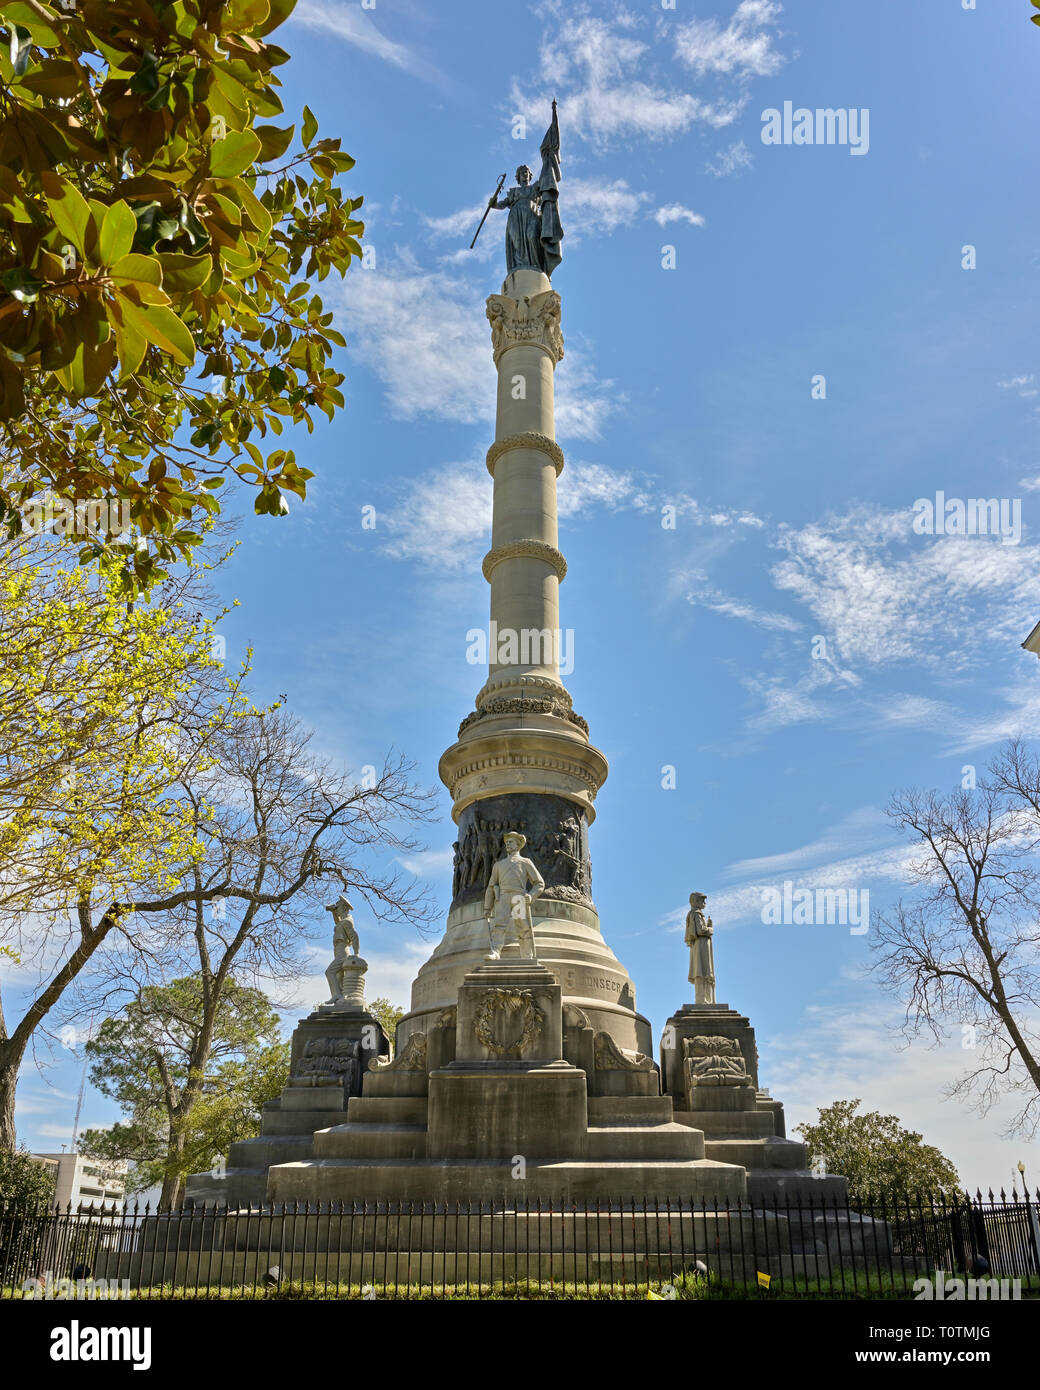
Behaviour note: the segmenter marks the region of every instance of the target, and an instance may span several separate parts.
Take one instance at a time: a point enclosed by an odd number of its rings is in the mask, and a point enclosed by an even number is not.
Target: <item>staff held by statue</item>
[[[478,237],[488,216],[489,212],[493,209],[506,177],[506,173],[502,173],[495,190],[490,199],[472,240],[469,249],[473,248]]]

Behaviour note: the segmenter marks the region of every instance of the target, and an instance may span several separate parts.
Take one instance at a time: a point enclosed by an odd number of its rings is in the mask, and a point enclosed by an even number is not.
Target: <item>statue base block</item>
[[[747,1170],[747,1192],[757,1201],[777,1199],[843,1201],[848,1188],[845,1178],[834,1176],[819,1179],[810,1171],[805,1144],[785,1138],[783,1105],[759,1087],[757,1046],[750,1020],[724,1003],[683,1005],[667,1022],[662,1036],[661,1059],[662,1086],[674,1106],[676,1120],[703,1134],[705,1156],[714,1160],[739,1164]],[[725,1073],[718,1069],[710,1084],[701,1084],[694,1075],[687,1077],[683,1069],[690,1057],[723,1051],[724,1044],[711,1045],[712,1039],[726,1039],[739,1050],[748,1079],[726,1085]],[[707,1046],[696,1043],[696,1039],[706,1040]]]
[[[291,1041],[290,1078],[280,1096],[263,1107],[260,1136],[231,1144],[226,1163],[210,1173],[192,1174],[186,1179],[186,1199],[198,1202],[244,1204],[264,1201],[270,1168],[275,1164],[308,1159],[314,1154],[313,1137],[316,1132],[345,1121],[350,1098],[361,1094],[363,1076],[371,1060],[389,1054],[389,1041],[379,1021],[362,1006],[323,1005],[298,1023]]]

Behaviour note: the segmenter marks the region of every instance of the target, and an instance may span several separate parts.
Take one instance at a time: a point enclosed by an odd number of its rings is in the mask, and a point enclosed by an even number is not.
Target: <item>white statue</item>
[[[706,895],[699,893],[692,893],[689,900],[691,909],[686,915],[685,942],[690,948],[690,962],[689,979],[694,985],[696,1004],[716,1004],[713,947],[713,922],[705,913]]]
[[[503,838],[506,854],[493,865],[484,899],[484,908],[488,923],[491,946],[490,957],[497,960],[506,944],[519,944],[521,954],[531,959],[536,959],[531,904],[545,886],[544,880],[532,860],[521,856],[520,852],[526,845],[526,837],[518,832],[507,832]]]
[[[344,1000],[345,992],[343,975],[348,957],[348,947],[356,958],[359,951],[359,940],[352,914],[352,905],[342,892],[336,901],[325,908],[333,915],[334,929],[333,944],[334,958],[325,973],[329,984],[332,1004]]]

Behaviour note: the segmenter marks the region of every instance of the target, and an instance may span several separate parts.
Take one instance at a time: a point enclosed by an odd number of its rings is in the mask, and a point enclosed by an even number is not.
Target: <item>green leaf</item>
[[[123,321],[142,335],[149,342],[158,347],[183,365],[190,366],[194,360],[195,352],[194,342],[187,328],[170,308],[159,306],[140,307],[121,294],[118,300]]]
[[[120,297],[110,307],[111,319],[122,377],[131,376],[140,368],[148,345],[148,340],[137,325],[124,317],[123,309],[130,302]]]
[[[318,130],[318,122],[309,108],[305,105],[303,110],[302,140],[305,147],[309,147],[317,134]]]
[[[263,125],[255,127],[255,133],[261,141],[260,162],[267,163],[279,158],[285,153],[291,143],[295,130],[295,125],[283,129],[273,125]]]
[[[295,7],[297,0],[269,0],[270,13],[266,21],[254,29],[254,37],[261,38],[267,36],[287,19]]]
[[[49,23],[46,14],[42,17],[24,0],[12,0],[12,3],[4,3],[2,7],[2,17],[6,27],[17,25],[29,30],[35,37],[38,44],[45,45],[50,44],[57,46],[59,42],[57,27]]]
[[[181,207],[179,218],[179,224],[182,230],[186,232],[193,246],[204,246],[208,244],[210,239],[207,230],[198,219],[182,195],[180,199]]]
[[[21,83],[23,89],[48,97],[61,100],[68,100],[76,96],[80,90],[80,80],[76,69],[70,62],[56,59],[45,59],[36,71],[26,74]]]
[[[137,222],[132,211],[126,202],[121,200],[109,206],[100,229],[99,252],[102,263],[107,266],[111,266],[129,253],[137,228]]]
[[[269,19],[269,0],[239,0],[228,7],[230,11],[228,18],[230,23],[234,25],[236,31],[247,31],[264,24]]]
[[[25,267],[20,266],[11,269],[0,274],[0,282],[12,297],[22,303],[32,303],[36,301],[39,291],[44,286],[44,282],[33,277]]]
[[[143,57],[135,74],[128,85],[130,91],[139,94],[151,95],[159,89],[158,67],[155,55],[147,52]]]
[[[214,143],[210,157],[210,170],[215,177],[230,178],[239,175],[254,164],[261,149],[261,142],[252,131],[230,131],[224,138]]]
[[[159,287],[163,282],[163,274],[160,261],[152,257],[133,253],[124,256],[110,266],[110,272],[113,280],[139,283]]]
[[[162,269],[162,282],[165,289],[174,293],[189,293],[205,284],[212,273],[213,265],[210,255],[193,256],[174,252],[160,252],[157,257]]]
[[[49,212],[54,223],[63,236],[69,240],[81,255],[86,256],[86,234],[91,221],[90,207],[77,188],[71,183],[48,170],[41,173],[41,181]]]
[[[273,224],[272,216],[244,181],[238,180],[235,186],[236,191],[241,199],[242,209],[258,232],[264,241],[270,234]]]
[[[10,27],[10,57],[15,78],[25,75],[32,46],[32,38],[28,29],[16,24]]]
[[[55,374],[67,389],[77,396],[83,397],[97,394],[112,368],[115,360],[115,344],[113,340],[97,345],[91,345],[81,342],[71,362]]]

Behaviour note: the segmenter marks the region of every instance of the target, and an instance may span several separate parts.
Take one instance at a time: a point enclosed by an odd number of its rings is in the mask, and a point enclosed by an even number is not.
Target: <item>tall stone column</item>
[[[482,570],[490,586],[489,663],[487,677],[454,743],[441,758],[439,772],[453,799],[453,816],[458,827],[450,911],[445,936],[415,980],[411,1013],[404,1019],[398,1041],[433,1024],[440,1010],[453,1005],[465,974],[478,966],[489,948],[482,901],[492,865],[503,854],[502,834],[517,829],[528,838],[524,854],[533,859],[547,883],[533,910],[538,957],[557,977],[566,1003],[582,1007],[595,1027],[610,1032],[621,1048],[651,1052],[650,1025],[635,1011],[635,991],[629,976],[604,941],[592,897],[588,831],[595,817],[595,798],[609,771],[604,755],[590,743],[587,722],[576,712],[560,671],[561,651],[574,650],[562,635],[558,591],[568,568],[559,547],[556,488],[565,460],[554,434],[554,371],[563,354],[561,300],[542,271],[519,268],[486,303],[498,380],[495,438],[486,456],[494,483],[492,535]]]

